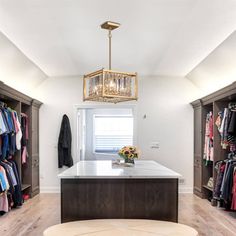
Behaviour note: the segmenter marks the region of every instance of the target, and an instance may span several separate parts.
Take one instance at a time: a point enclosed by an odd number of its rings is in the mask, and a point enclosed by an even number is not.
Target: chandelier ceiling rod
[[[111,42],[112,38],[111,29],[109,29],[108,38],[109,36],[109,70],[111,70]]]
[[[104,23],[101,26],[102,29],[104,29],[108,30],[109,46],[109,70],[111,70],[111,43],[112,35],[111,31],[119,27],[120,25],[121,24],[114,22],[108,21]]]

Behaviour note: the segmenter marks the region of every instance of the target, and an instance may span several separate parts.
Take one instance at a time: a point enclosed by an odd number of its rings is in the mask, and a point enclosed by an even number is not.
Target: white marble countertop
[[[122,166],[112,165],[112,161],[81,161],[77,163],[57,176],[62,179],[68,179],[81,178],[85,179],[89,178],[94,179],[104,178],[117,179],[142,178],[180,178],[181,175],[166,167],[154,161],[142,160],[136,160],[134,167],[126,167]]]

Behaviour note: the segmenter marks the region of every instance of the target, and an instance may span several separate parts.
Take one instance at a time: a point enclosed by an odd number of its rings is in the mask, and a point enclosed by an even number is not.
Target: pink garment
[[[207,114],[206,118],[205,131],[204,151],[203,159],[205,159],[207,161],[213,161],[213,128],[213,113],[211,111]]]
[[[11,112],[12,117],[14,124],[14,128],[15,126],[16,134],[19,130],[19,129],[16,119],[14,112],[15,111]]]
[[[9,206],[7,197],[7,193],[5,192],[3,192],[0,196],[0,211],[7,212],[9,211]]]
[[[26,146],[24,146],[22,152],[22,164],[26,163],[27,155],[27,151]]]

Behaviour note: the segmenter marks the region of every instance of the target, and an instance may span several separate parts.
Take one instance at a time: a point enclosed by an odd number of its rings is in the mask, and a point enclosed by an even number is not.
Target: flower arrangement
[[[118,155],[123,158],[124,158],[124,159],[126,163],[133,163],[134,165],[134,159],[137,158],[138,158],[139,154],[137,147],[133,146],[125,146],[119,150]]]

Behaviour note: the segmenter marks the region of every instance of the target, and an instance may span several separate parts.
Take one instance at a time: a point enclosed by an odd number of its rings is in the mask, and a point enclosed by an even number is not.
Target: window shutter
[[[129,116],[112,116],[109,115],[105,116],[95,116],[94,119],[94,127],[95,125],[94,134],[94,151],[97,153],[117,153],[120,148],[127,145],[132,145],[133,143],[133,117]]]

